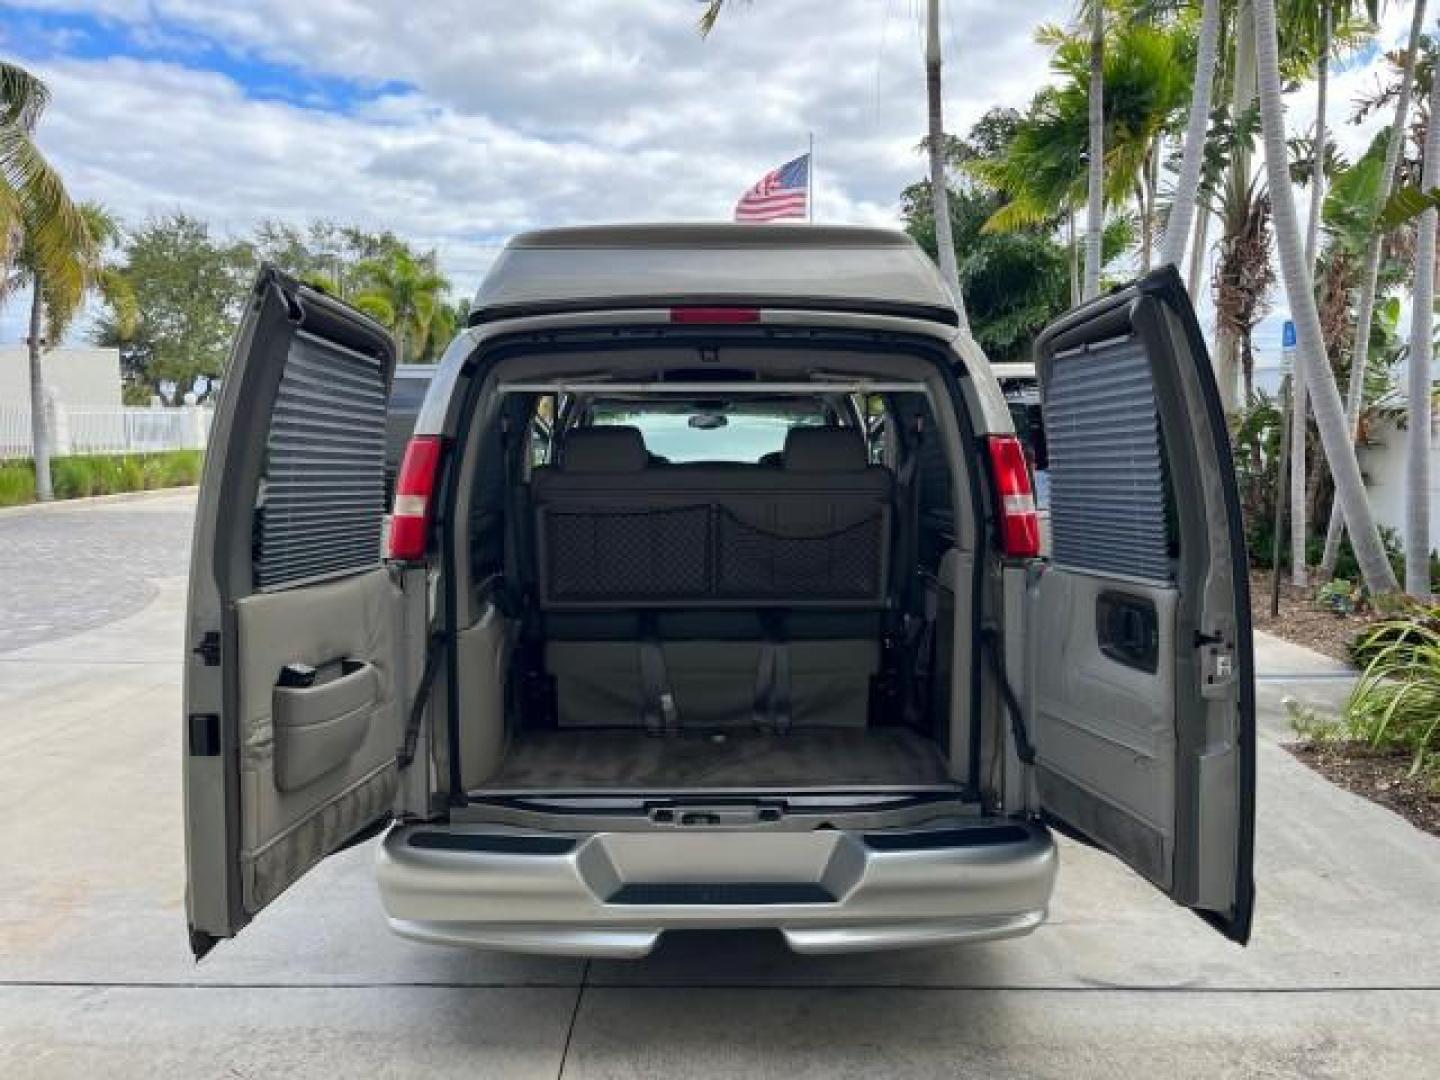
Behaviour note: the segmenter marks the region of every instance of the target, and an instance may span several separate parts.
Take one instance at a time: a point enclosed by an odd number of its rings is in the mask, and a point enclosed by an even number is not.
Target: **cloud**
[[[41,138],[82,192],[131,215],[179,206],[240,227],[260,216],[330,215],[382,222],[447,246],[495,240],[520,227],[618,218],[726,218],[737,195],[764,170],[803,149],[807,132],[816,133],[821,217],[894,222],[898,192],[923,171],[914,148],[924,130],[923,85],[917,28],[909,4],[819,0],[734,6],[708,41],[695,32],[698,5],[677,0],[584,0],[568,3],[442,3],[384,2],[256,0],[246,5],[204,4],[189,0],[32,0],[11,6],[119,41],[110,55],[74,56],[48,48],[35,64],[56,92]],[[998,99],[1020,104],[1044,69],[1044,53],[1029,41],[1036,12],[1015,20],[999,2],[969,6],[954,18],[948,107],[957,129]],[[402,87],[334,110],[265,92],[270,81],[340,80],[357,87]]]
[[[0,0],[0,46],[45,77],[55,94],[39,136],[80,197],[99,200],[130,220],[181,208],[236,233],[269,216],[297,222],[322,216],[395,231],[438,252],[460,291],[472,291],[504,238],[518,230],[549,225],[622,220],[728,218],[737,196],[764,171],[803,151],[809,131],[815,135],[817,216],[822,220],[896,224],[899,192],[925,171],[916,147],[925,129],[921,34],[914,0],[766,0],[732,3],[709,40],[698,38],[695,0],[268,0]],[[975,0],[944,7],[947,128],[962,132],[991,105],[1022,106],[1048,77],[1047,53],[1031,38],[1036,24],[1072,18],[1073,0],[1028,4]],[[1374,70],[1359,63],[1336,78],[1335,115]],[[1387,44],[1404,33],[1406,14],[1386,14]],[[1308,93],[1292,98],[1292,124],[1305,124]],[[14,304],[0,320],[0,339],[16,334]]]

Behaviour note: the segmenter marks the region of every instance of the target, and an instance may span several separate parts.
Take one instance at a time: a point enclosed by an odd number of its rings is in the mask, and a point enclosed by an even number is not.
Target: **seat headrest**
[[[804,472],[831,472],[864,470],[867,464],[865,442],[857,431],[850,428],[828,427],[792,427],[787,434],[783,451],[783,465],[786,470]]]
[[[563,472],[574,473],[627,472],[643,470],[647,466],[649,458],[642,434],[638,428],[631,426],[595,426],[575,429],[568,433],[563,444],[560,464]]]

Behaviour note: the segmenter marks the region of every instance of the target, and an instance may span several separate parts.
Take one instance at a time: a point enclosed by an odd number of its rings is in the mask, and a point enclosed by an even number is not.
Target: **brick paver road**
[[[183,491],[129,501],[97,502],[0,512],[0,653],[68,636],[135,613],[152,600],[157,590],[151,579],[186,575],[192,522],[193,492]]]

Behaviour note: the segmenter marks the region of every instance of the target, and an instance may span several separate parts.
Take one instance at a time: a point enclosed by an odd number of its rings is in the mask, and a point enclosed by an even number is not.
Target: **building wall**
[[[1371,428],[1370,443],[1359,450],[1360,467],[1365,476],[1373,512],[1379,524],[1396,530],[1403,542],[1406,510],[1405,485],[1405,461],[1408,432],[1388,422],[1382,422]],[[1430,499],[1430,539],[1432,549],[1440,549],[1440,442],[1432,426],[1431,439]]]
[[[83,346],[61,347],[44,353],[42,362],[47,384],[67,410],[80,410],[119,408],[122,404],[119,349]],[[29,409],[28,349],[22,344],[0,345],[0,408]]]

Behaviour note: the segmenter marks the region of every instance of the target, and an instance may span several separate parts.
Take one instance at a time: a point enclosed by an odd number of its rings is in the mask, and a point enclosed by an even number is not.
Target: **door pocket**
[[[345,764],[365,740],[378,694],[378,682],[374,665],[362,661],[342,660],[338,677],[308,686],[276,686],[273,691],[273,716],[275,731],[275,783],[280,791],[292,791],[305,786]]]

